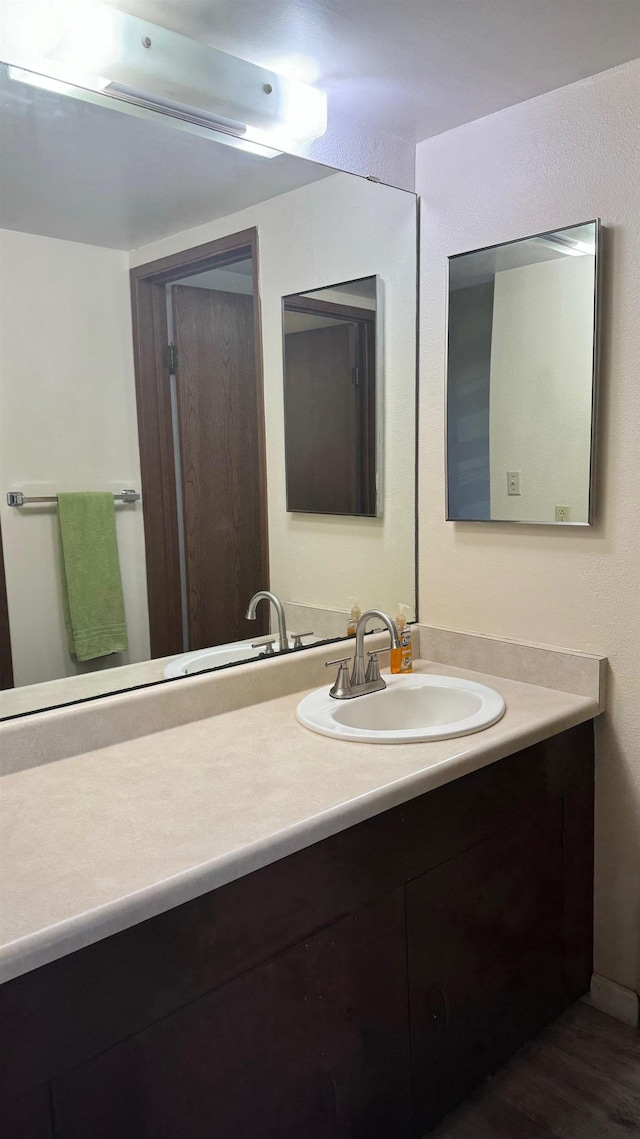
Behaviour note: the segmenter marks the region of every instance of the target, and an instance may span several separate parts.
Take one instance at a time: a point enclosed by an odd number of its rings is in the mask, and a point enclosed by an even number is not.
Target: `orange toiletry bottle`
[[[412,672],[413,666],[411,630],[407,623],[407,614],[409,610],[409,606],[400,603],[396,623],[401,647],[391,649],[390,658],[390,670],[392,674],[406,674]]]

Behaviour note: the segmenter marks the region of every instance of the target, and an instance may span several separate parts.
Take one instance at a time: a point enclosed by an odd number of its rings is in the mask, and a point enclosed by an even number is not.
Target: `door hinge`
[[[355,388],[359,387],[360,378],[359,375],[359,368],[354,366],[351,370],[351,383]]]
[[[171,374],[175,374],[177,370],[178,356],[176,345],[172,343],[166,346],[163,351],[163,364],[166,370]]]

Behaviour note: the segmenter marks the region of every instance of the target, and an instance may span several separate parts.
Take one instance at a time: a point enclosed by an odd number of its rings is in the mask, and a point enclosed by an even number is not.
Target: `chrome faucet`
[[[378,661],[378,650],[369,652],[369,663],[365,672],[364,659],[364,636],[368,621],[373,618],[380,620],[387,628],[390,634],[391,647],[396,649],[401,648],[397,626],[391,617],[381,610],[371,609],[363,613],[357,624],[355,638],[355,654],[351,676],[348,670],[349,657],[327,662],[325,667],[335,664],[340,664],[338,675],[329,695],[336,699],[349,699],[359,696],[380,691],[386,689],[386,684],[380,675]]]
[[[257,607],[258,603],[264,599],[270,602],[273,606],[277,616],[279,645],[280,651],[287,651],[289,647],[284,608],[281,600],[273,593],[266,590],[255,593],[250,601],[246,614],[246,618],[250,620],[255,620]]]

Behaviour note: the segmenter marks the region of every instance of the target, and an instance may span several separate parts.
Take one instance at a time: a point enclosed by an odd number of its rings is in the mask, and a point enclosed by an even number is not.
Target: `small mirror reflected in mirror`
[[[376,377],[378,308],[377,278],[373,276],[283,297],[283,342],[287,511],[292,512],[374,516],[378,514],[377,483],[378,382]]]

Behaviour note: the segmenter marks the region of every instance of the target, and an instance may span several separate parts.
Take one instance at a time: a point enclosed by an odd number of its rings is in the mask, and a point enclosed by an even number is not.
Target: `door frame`
[[[260,483],[260,534],[263,589],[269,589],[267,488],[261,310],[259,288],[259,259],[258,230],[253,227],[133,268],[130,272],[136,397],[140,454],[151,658],[181,653],[183,645],[183,633],[178,534],[178,522],[169,371],[163,349],[168,343],[168,333],[165,286],[189,276],[251,258],[252,268],[256,392],[259,421],[258,438]]]
[[[14,682],[12,652],[5,570],[3,550],[2,531],[0,525],[0,690],[14,688]]]

